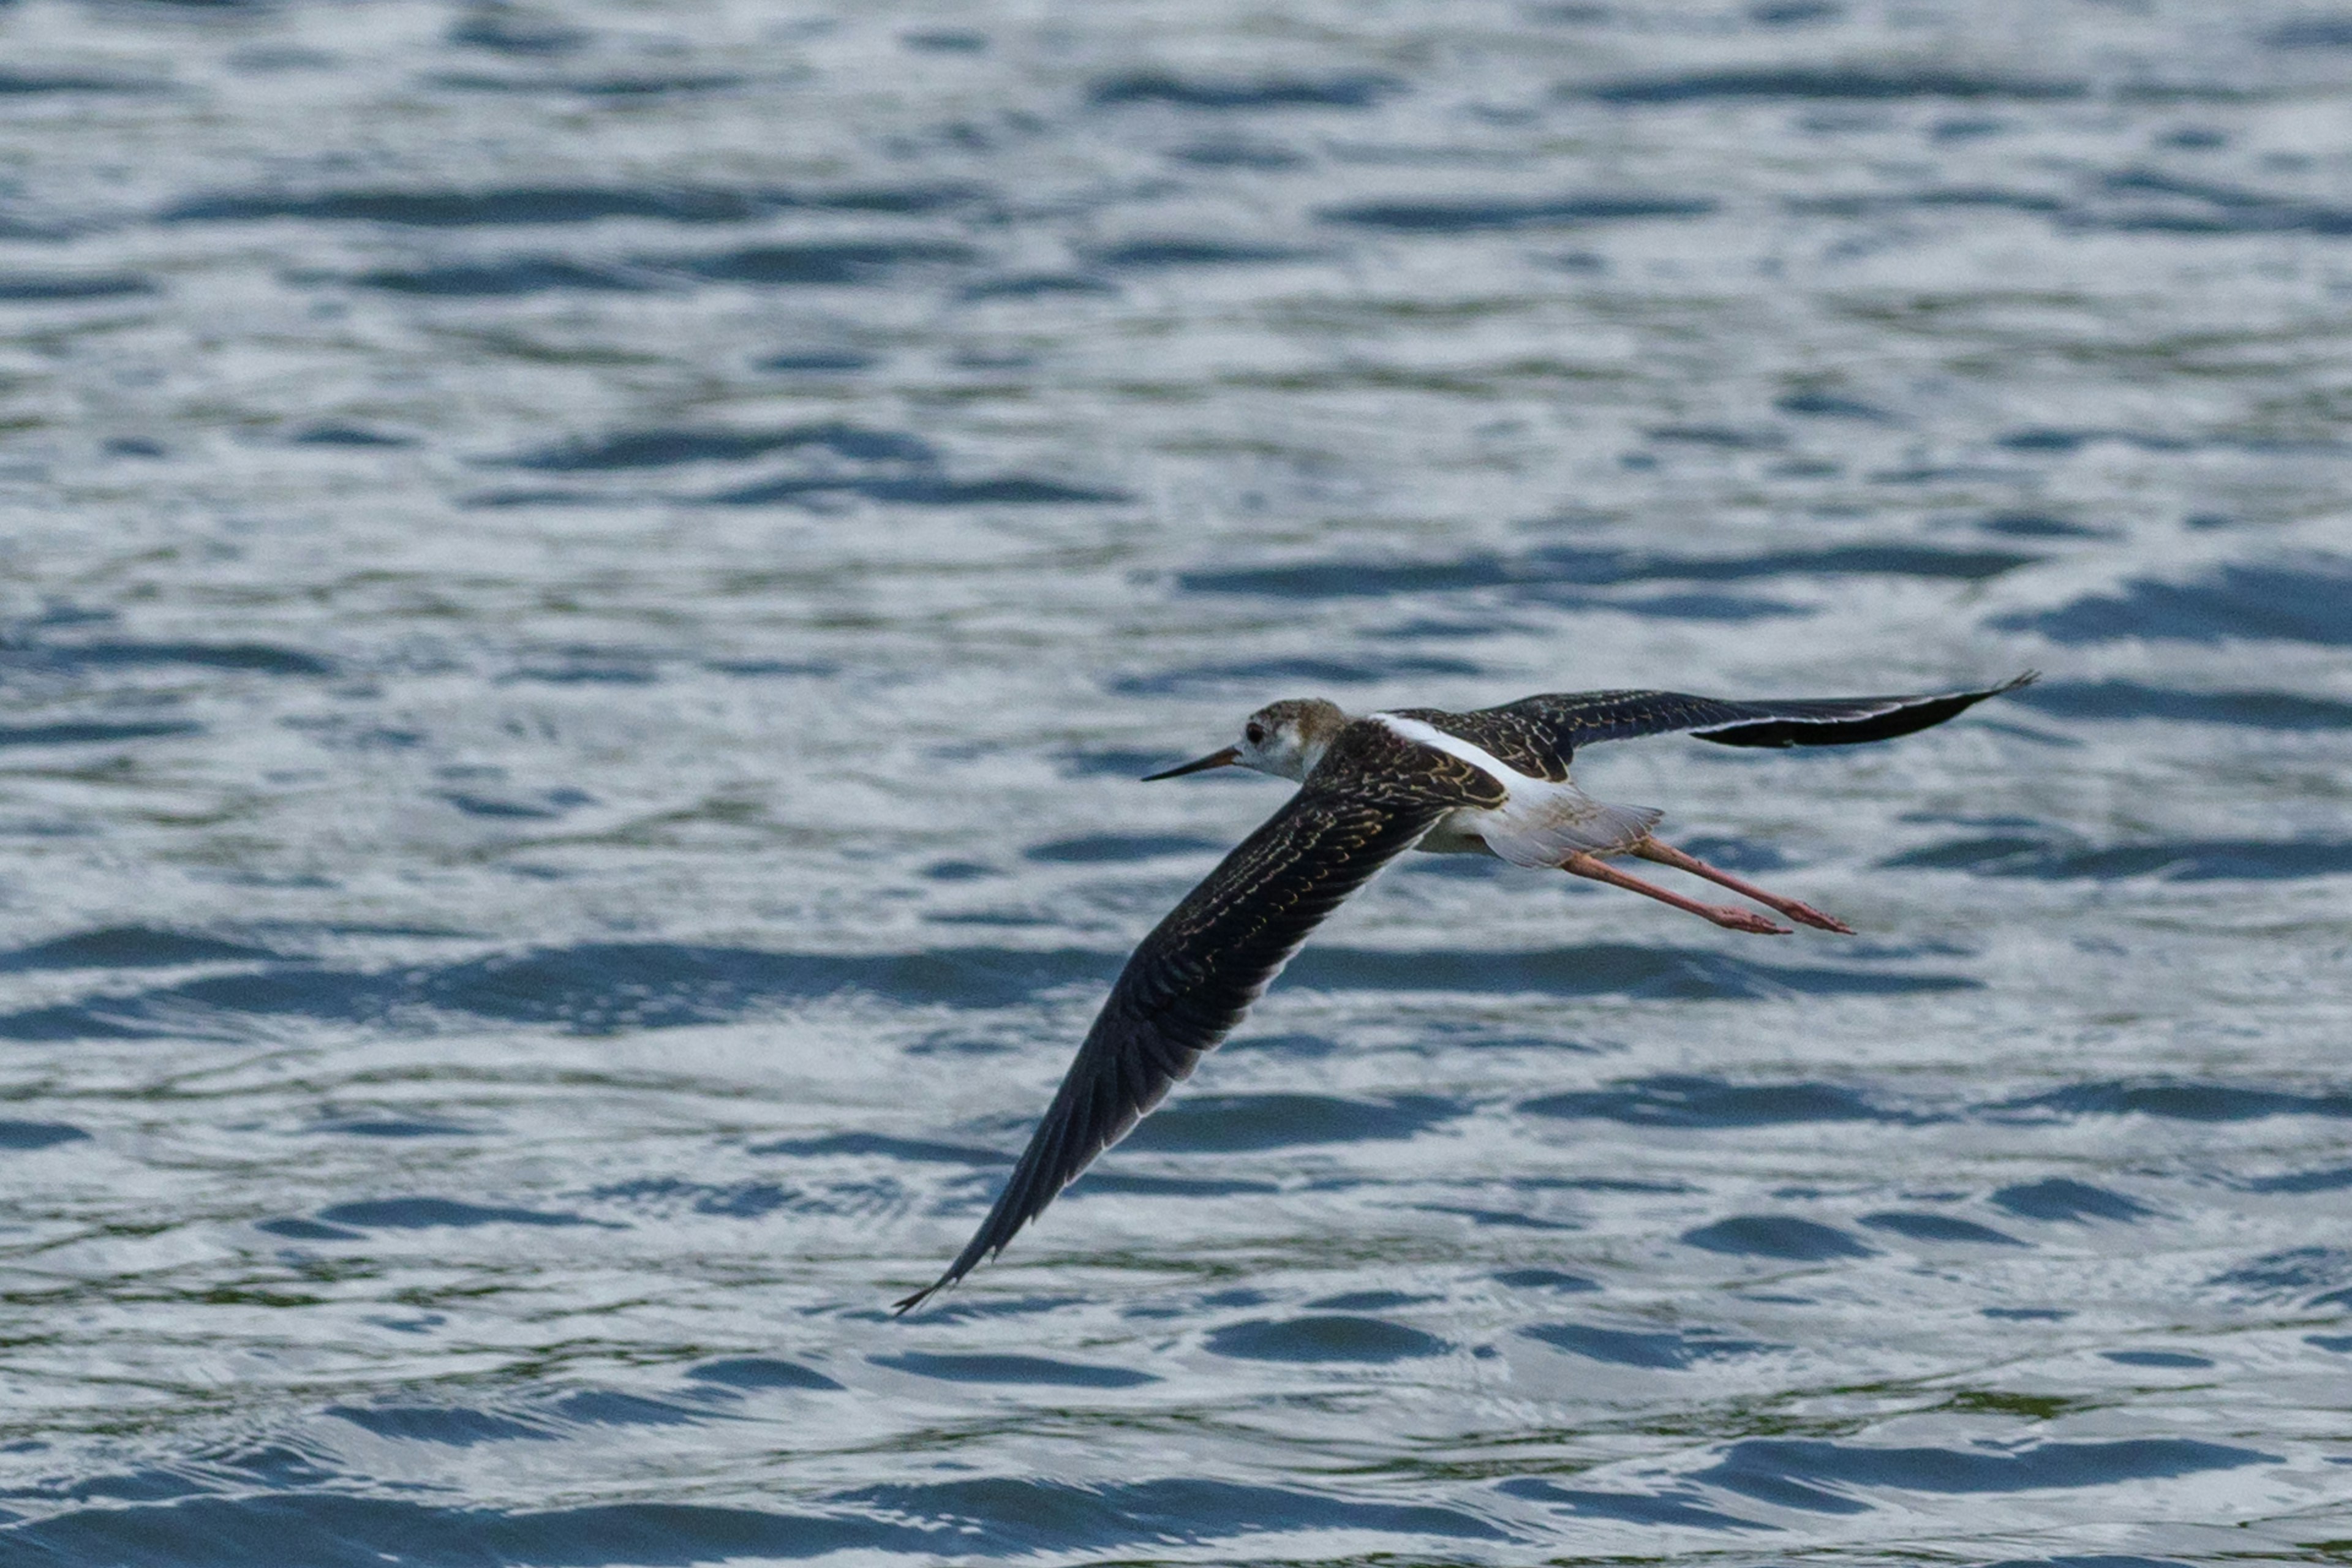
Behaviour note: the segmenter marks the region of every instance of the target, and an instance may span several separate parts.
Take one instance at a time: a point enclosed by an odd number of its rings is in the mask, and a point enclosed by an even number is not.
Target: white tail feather
[[[1533,868],[1554,868],[1575,853],[1613,854],[1626,852],[1647,837],[1664,815],[1655,808],[1609,805],[1577,793],[1576,800],[1554,802],[1549,816],[1507,808],[1488,815],[1475,827],[1496,856],[1513,864]]]

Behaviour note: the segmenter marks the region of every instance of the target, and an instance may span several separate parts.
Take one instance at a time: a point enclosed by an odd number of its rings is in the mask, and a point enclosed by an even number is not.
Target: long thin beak
[[[1146,776],[1142,782],[1151,782],[1237,763],[1240,756],[1239,747],[1229,746],[1215,752],[1170,769]]]

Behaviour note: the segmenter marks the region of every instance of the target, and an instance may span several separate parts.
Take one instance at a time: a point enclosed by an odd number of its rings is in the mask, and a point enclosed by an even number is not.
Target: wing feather
[[[1599,742],[1682,731],[1717,744],[1751,747],[1783,747],[1852,744],[1894,738],[1946,721],[1980,701],[2027,684],[2037,677],[2031,671],[1992,688],[1947,693],[1801,700],[1727,700],[1670,691],[1637,690],[1540,694],[1494,708],[1457,714],[1414,710],[1400,710],[1473,742],[1517,769],[1556,780],[1565,777],[1574,751]]]
[[[1370,798],[1313,780],[1225,858],[1139,946],[1119,976],[1008,1183],[964,1249],[937,1281],[895,1304],[906,1312],[1001,1249],[1101,1152],[1119,1140],[1241,1022],[1246,1012],[1317,925],[1381,868],[1416,843],[1455,801],[1429,794],[1398,799]]]

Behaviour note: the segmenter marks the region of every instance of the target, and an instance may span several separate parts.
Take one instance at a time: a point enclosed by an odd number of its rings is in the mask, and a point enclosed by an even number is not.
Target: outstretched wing
[[[938,1281],[895,1304],[904,1313],[1000,1250],[1102,1152],[1119,1140],[1241,1022],[1246,1012],[1318,923],[1383,866],[1416,843],[1455,802],[1419,790],[1389,799],[1326,787],[1310,783],[1236,848],[1142,942],[1129,961],[1002,1194],[972,1238]]]
[[[1783,700],[1728,700],[1667,691],[1639,690],[1541,694],[1494,708],[1458,714],[1401,710],[1468,739],[1520,771],[1555,779],[1564,778],[1573,751],[1594,743],[1683,731],[1719,744],[1759,748],[1850,744],[1895,738],[1946,721],[1979,701],[2029,683],[2037,677],[2031,671],[1992,688],[1950,693]]]

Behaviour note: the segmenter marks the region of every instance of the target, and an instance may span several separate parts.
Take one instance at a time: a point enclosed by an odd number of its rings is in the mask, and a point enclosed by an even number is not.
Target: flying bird
[[[1121,1138],[1232,1031],[1318,924],[1390,861],[1407,850],[1493,855],[1519,867],[1559,869],[1642,894],[1732,930],[1777,936],[1790,929],[1748,909],[1693,900],[1608,865],[1616,857],[1642,858],[1702,878],[1801,925],[1851,935],[1844,922],[1661,843],[1653,835],[1662,812],[1598,802],[1570,779],[1574,752],[1596,742],[1683,731],[1721,745],[1780,748],[1881,742],[1930,727],[2036,678],[2031,670],[1994,688],[1939,694],[1740,702],[1656,690],[1542,694],[1470,712],[1407,708],[1352,718],[1327,700],[1278,700],[1250,715],[1236,743],[1147,777],[1152,781],[1234,765],[1298,782],[1298,791],[1184,898],[1131,954],[1009,1180],[971,1239],[937,1281],[894,1304],[904,1314],[997,1253],[1099,1154]]]

